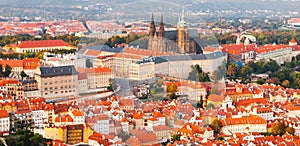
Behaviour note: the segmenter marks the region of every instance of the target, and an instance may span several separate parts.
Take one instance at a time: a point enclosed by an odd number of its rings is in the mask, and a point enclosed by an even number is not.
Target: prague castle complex
[[[163,22],[163,16],[161,16],[161,20],[157,31],[156,28],[153,15],[152,13],[152,19],[150,23],[148,49],[152,51],[174,52],[181,54],[186,54],[184,53],[193,54],[197,54],[200,52],[201,48],[195,41],[196,37],[195,38],[191,37],[190,36],[189,32],[193,30],[188,28],[188,24],[185,20],[184,9],[182,11],[182,15],[179,20],[177,26],[177,30],[176,32],[172,31],[165,31],[165,26]]]

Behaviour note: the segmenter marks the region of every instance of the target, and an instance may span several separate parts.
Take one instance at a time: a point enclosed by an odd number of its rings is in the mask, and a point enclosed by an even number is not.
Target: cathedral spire
[[[187,25],[184,19],[185,19],[185,8],[183,3],[182,13],[180,18],[179,16],[179,20],[177,25],[179,26],[177,27],[182,27],[183,28]]]
[[[181,16],[181,21],[185,22],[184,21],[185,13],[184,7],[185,8],[183,3],[182,15]]]
[[[156,26],[155,25],[153,13],[152,14],[152,19],[150,23],[150,27],[149,34],[151,36],[155,36],[156,34]]]
[[[160,22],[158,36],[160,37],[164,37],[165,35],[164,25],[163,20],[163,16],[161,13],[161,22]]]

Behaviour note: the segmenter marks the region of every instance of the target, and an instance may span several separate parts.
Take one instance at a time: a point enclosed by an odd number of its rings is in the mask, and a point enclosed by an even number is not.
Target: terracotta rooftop
[[[64,46],[71,46],[62,40],[39,40],[37,41],[25,41],[21,42],[18,46],[18,48],[28,48],[43,47],[49,47]]]

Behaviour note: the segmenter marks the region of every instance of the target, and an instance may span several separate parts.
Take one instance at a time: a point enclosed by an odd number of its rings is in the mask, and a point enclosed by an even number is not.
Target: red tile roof
[[[224,102],[222,101],[226,98],[225,97],[221,95],[212,94],[208,96],[208,100],[215,102]]]
[[[75,110],[71,113],[75,116],[84,116],[84,115],[81,111],[77,110]]]
[[[18,46],[18,48],[28,48],[43,47],[48,47],[63,46],[71,46],[62,40],[39,40],[37,41],[25,41],[21,42]]]
[[[22,60],[23,62],[23,69],[35,69],[40,66],[41,62],[38,58],[26,58]]]
[[[0,60],[0,65],[1,63],[3,68],[7,65],[11,66],[12,67],[23,67],[23,61],[21,60]]]
[[[77,71],[81,73],[110,73],[113,71],[107,67],[99,67],[97,68],[77,68]]]
[[[19,84],[22,83],[17,80],[12,78],[2,78],[0,81],[0,86],[6,86],[8,84]]]
[[[84,55],[95,56],[97,57],[98,56],[102,53],[101,52],[100,50],[93,50],[89,49],[85,51],[84,54]]]
[[[223,126],[231,125],[244,124],[265,124],[267,123],[266,120],[258,116],[250,115],[249,117],[233,118],[227,118],[221,121]]]
[[[0,118],[5,118],[9,117],[9,115],[7,111],[5,110],[0,110]]]
[[[55,122],[73,122],[73,118],[69,115],[67,115],[60,117],[56,117],[55,120]]]
[[[164,131],[171,130],[168,126],[164,125],[159,125],[157,126],[153,126],[153,130],[156,131]]]

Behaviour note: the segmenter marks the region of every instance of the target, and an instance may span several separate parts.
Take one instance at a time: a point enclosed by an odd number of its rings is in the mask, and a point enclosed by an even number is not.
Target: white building
[[[0,110],[0,135],[5,136],[5,135],[9,135],[10,127],[10,120],[8,112],[5,110]]]
[[[262,107],[258,108],[253,108],[253,114],[261,117],[267,121],[273,120],[274,118],[274,113],[272,109],[268,107]]]
[[[285,62],[290,62],[292,58],[292,47],[291,47],[287,45],[265,45],[265,46],[257,48],[256,49],[256,54],[257,52],[256,58],[257,62],[259,60],[269,61],[270,60],[274,60],[279,64],[283,64]]]
[[[45,122],[44,117],[45,119],[44,113],[45,115],[44,110],[33,110],[32,113],[32,119],[34,126],[36,129],[40,129],[44,128],[44,120]]]
[[[227,118],[221,121],[223,126],[222,130],[228,131],[231,133],[239,133],[256,132],[267,132],[267,124],[266,120],[261,117],[252,115],[246,117],[232,118]]]
[[[70,114],[74,121],[73,124],[84,124],[85,122],[85,118],[83,112],[82,112],[79,110],[74,110],[70,113],[72,114]]]
[[[109,123],[109,119],[108,115],[102,114],[100,115],[98,115],[97,118],[97,122],[93,125],[93,129],[97,132],[103,134],[109,134],[109,126],[110,128]]]
[[[41,94],[39,94],[47,99],[51,98],[57,98],[68,97],[73,96],[73,97],[78,95],[78,73],[74,67],[75,66],[61,66],[57,67],[38,67],[35,73],[35,79],[37,80],[38,84],[38,88]]]

